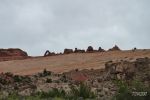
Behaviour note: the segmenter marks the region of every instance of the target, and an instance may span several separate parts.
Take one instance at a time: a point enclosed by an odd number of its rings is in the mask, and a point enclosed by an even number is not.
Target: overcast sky
[[[132,49],[133,47],[142,48],[150,48],[150,0],[0,0],[0,48],[20,48],[28,52],[29,55],[43,55],[46,50],[58,52],[62,52],[64,48],[76,48],[74,47],[86,49],[90,44],[96,49],[101,46],[102,48],[106,49],[110,48],[116,44],[122,49]]]

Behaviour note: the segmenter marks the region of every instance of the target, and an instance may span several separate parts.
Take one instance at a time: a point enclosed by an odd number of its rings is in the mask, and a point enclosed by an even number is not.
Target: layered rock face
[[[150,80],[150,58],[140,58],[136,59],[136,60],[132,62],[126,61],[114,62],[110,61],[105,64],[105,69],[107,73],[107,79],[116,79],[127,80],[131,80],[135,78],[135,76],[137,80],[137,78],[141,79],[141,81]],[[138,76],[140,76],[140,77],[136,77]]]
[[[0,49],[0,61],[14,60],[17,59],[23,59],[28,57],[28,54],[24,51],[20,49],[16,48],[18,49],[9,48],[11,49]]]
[[[13,56],[28,56],[28,54],[24,51],[23,51],[20,49],[15,49],[9,48],[11,49],[0,49],[0,57]]]

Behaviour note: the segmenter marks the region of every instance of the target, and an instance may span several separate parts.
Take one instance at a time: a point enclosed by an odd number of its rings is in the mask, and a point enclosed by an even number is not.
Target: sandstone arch
[[[44,57],[49,56],[54,56],[56,54],[53,52],[49,52],[51,51],[47,50],[44,55]]]

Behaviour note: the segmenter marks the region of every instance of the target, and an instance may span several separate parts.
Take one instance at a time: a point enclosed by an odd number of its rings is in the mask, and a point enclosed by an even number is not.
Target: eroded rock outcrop
[[[57,55],[53,52],[49,52],[51,51],[47,50],[44,55],[44,57],[48,56],[52,56]]]
[[[73,50],[71,49],[64,49],[64,54],[68,54],[73,53]]]
[[[125,80],[129,80],[133,79],[136,75],[141,77],[140,78],[140,79],[145,80],[145,78],[144,77],[146,77],[146,79],[148,79],[150,78],[150,73],[149,75],[150,69],[150,58],[140,58],[136,59],[136,60],[132,62],[126,61],[114,62],[110,61],[105,64],[105,70],[107,74],[106,73],[106,78],[109,79],[118,79]],[[144,75],[145,75],[145,76],[141,76]]]
[[[114,47],[108,50],[109,51],[120,51],[121,50],[116,44]]]
[[[138,49],[135,47],[131,50],[134,52]]]
[[[0,49],[0,61],[14,60],[17,59],[23,59],[28,57],[28,54],[24,51],[20,49],[16,48],[17,49],[11,48],[9,49]]]
[[[11,49],[0,49],[0,57],[14,56],[28,56],[28,54],[24,51],[20,49],[15,49],[9,48]]]
[[[85,53],[85,50],[83,50],[75,48],[74,54],[75,53]]]
[[[98,52],[105,52],[105,50],[100,47],[99,46]]]
[[[86,52],[90,53],[88,52],[93,52],[94,50],[92,46],[89,46],[86,51]]]

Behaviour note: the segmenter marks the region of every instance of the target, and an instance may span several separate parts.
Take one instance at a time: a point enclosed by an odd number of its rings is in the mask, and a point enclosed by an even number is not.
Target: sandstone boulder
[[[105,50],[100,47],[99,46],[98,52],[105,52]]]
[[[109,51],[120,51],[121,50],[116,44],[114,47],[108,50]]]
[[[135,47],[131,50],[134,52],[138,49]]]
[[[64,49],[64,54],[68,54],[73,53],[73,50],[71,49]]]
[[[94,50],[92,46],[89,46],[86,51],[87,52],[93,52]]]
[[[85,50],[83,50],[75,48],[74,54],[75,53],[85,53]]]

